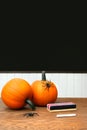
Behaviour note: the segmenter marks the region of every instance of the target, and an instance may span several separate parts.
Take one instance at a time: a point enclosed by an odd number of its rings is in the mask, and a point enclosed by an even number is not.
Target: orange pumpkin
[[[1,93],[1,98],[2,100],[9,108],[14,109],[19,109],[23,108],[26,104],[29,104],[32,109],[35,109],[35,107],[33,103],[32,102],[32,91],[31,86],[28,82],[23,79],[19,78],[14,78],[10,80],[3,86]]]
[[[32,99],[34,104],[38,106],[45,106],[49,103],[54,103],[56,100],[58,95],[58,91],[56,86],[52,81],[46,80],[46,78],[45,71],[42,71],[42,80],[38,80],[34,81],[31,85],[33,94],[33,99]]]

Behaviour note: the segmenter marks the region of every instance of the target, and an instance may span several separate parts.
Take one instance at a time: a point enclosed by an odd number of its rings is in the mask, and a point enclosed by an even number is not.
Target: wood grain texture
[[[87,98],[58,98],[56,102],[64,102],[68,101],[75,102],[77,106],[77,110],[73,111],[57,112],[52,113],[47,111],[46,107],[36,107],[36,110],[33,112],[38,112],[39,116],[29,117],[27,118],[22,115],[28,112],[32,112],[31,111],[27,105],[26,108],[25,108],[21,110],[12,110],[7,107],[2,101],[0,98],[0,130],[87,130]],[[70,113],[76,113],[77,115],[76,117],[72,117],[56,118],[56,115],[59,114],[63,114]]]

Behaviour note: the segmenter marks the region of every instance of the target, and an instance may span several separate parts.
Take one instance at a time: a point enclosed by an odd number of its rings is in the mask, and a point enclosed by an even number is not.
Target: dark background
[[[11,44],[8,48],[8,43],[7,45],[5,44],[3,48],[2,50],[1,48],[0,59],[0,71],[3,72],[10,71],[8,72],[15,71],[25,71],[29,72],[29,71],[33,72],[37,71],[38,72],[44,70],[48,71],[49,72],[87,72],[87,61],[86,57],[87,57],[86,47],[81,45],[73,44],[76,43],[76,42],[72,40],[59,40],[61,41],[53,42],[52,42],[48,44],[47,42],[40,42],[42,43],[34,42],[36,43],[31,42],[27,43],[27,46],[24,42],[24,44],[18,44],[18,41],[17,44]]]
[[[21,5],[21,8],[23,9],[19,9],[19,5],[17,8],[13,8],[13,6],[11,6],[11,10],[9,7],[5,12],[4,7],[2,11],[0,31],[0,72],[23,71],[29,72],[29,71],[33,72],[37,71],[38,72],[44,70],[51,72],[87,72],[87,53],[86,46],[83,44],[87,42],[86,34],[84,30],[85,29],[84,22],[86,20],[81,21],[81,13],[75,11],[74,18],[73,15],[73,9],[75,9],[74,7],[72,10],[71,6],[65,6],[65,2],[64,4],[65,9],[62,6],[61,10],[56,10],[59,8],[58,7],[54,9],[53,9],[51,5],[49,10],[47,5],[47,7],[46,8],[42,8],[34,10],[29,10],[29,7],[24,10]],[[78,17],[76,16],[80,16],[80,20]],[[76,8],[77,10],[77,5]],[[82,15],[83,17],[83,12]],[[86,40],[85,42],[83,41]]]

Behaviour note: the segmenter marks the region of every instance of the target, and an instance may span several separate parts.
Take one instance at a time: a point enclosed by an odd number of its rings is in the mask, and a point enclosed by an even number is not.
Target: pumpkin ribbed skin
[[[38,80],[34,81],[31,85],[33,94],[33,101],[35,105],[40,106],[46,106],[48,102],[49,103],[54,103],[56,100],[58,95],[58,91],[55,84],[53,82],[45,80]]]
[[[23,79],[17,78],[13,78],[15,79],[12,79],[5,84],[2,89],[1,94],[1,98],[3,101],[9,108],[14,109],[19,109],[25,106],[26,104],[25,102],[27,98],[28,99],[32,100],[32,91],[31,86],[28,82]]]

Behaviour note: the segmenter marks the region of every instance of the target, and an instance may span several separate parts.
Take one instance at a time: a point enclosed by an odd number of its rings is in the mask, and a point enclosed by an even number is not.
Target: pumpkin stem
[[[35,110],[35,105],[28,99],[26,99],[25,103],[29,104],[29,106],[33,109],[31,110]]]
[[[46,78],[45,71],[42,71],[42,80],[46,81]]]

